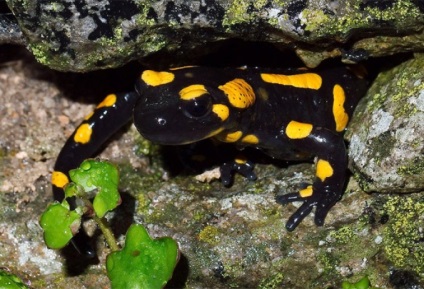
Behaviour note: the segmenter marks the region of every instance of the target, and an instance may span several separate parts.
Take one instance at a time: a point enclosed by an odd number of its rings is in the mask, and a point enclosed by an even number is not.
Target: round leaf
[[[118,190],[119,176],[116,167],[109,162],[90,159],[91,160],[86,160],[81,164],[79,168],[69,171],[70,179],[78,185],[83,187],[86,192],[98,189],[98,192],[93,202],[93,207],[97,216],[101,218],[109,211],[114,209],[120,202],[120,196]]]
[[[54,203],[48,206],[46,210],[42,215],[40,219],[40,224],[44,231],[44,239],[48,247],[54,249],[59,249],[65,247],[70,240],[78,231],[81,223],[81,216],[75,211],[69,210],[69,204],[65,201],[62,203]]]
[[[178,245],[172,238],[166,237],[152,240],[143,226],[139,225],[132,225],[129,229],[126,236],[125,247],[120,251],[111,253],[107,258],[107,270],[113,289],[149,289],[162,288],[172,276],[172,274],[178,260]]]

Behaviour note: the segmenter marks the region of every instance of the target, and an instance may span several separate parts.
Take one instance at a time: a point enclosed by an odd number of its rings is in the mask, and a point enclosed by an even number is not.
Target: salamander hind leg
[[[291,202],[299,201],[303,201],[303,204],[297,210],[289,219],[286,224],[286,229],[289,231],[293,231],[307,215],[309,215],[314,207],[316,207],[315,216],[315,224],[318,226],[322,226],[328,213],[335,204],[339,201],[343,194],[343,191],[333,191],[323,188],[315,188],[312,186],[307,187],[309,188],[304,189],[297,193],[290,193],[285,195],[281,195],[276,197],[276,201],[281,204],[287,204]],[[303,196],[305,190],[309,191],[313,191],[311,196]]]
[[[313,154],[317,156],[316,167],[316,178],[312,185],[306,187],[298,192],[279,196],[276,197],[276,201],[281,204],[286,204],[292,202],[299,201],[304,202],[289,219],[286,225],[287,231],[293,231],[308,214],[310,214],[315,206],[315,217],[314,221],[317,226],[322,226],[329,211],[340,199],[343,194],[343,190],[346,177],[347,160],[345,144],[341,135],[324,128],[311,126],[309,131],[300,137],[296,138],[288,132],[288,137],[294,137],[290,140],[295,142],[298,148]]]

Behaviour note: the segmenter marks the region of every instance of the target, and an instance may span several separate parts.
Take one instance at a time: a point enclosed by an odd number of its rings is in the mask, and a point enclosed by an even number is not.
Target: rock
[[[2,15],[0,15],[0,44],[6,43],[11,44],[18,44],[23,45],[25,44],[25,40],[23,36],[22,32],[19,27],[18,23],[9,17]]]
[[[121,179],[122,205],[116,214],[110,216],[116,232],[123,235],[130,222],[145,224],[153,237],[171,236],[179,242],[182,256],[168,288],[329,288],[341,288],[342,281],[356,282],[365,275],[369,276],[373,287],[390,288],[404,280],[392,281],[389,272],[405,272],[402,276],[418,276],[424,280],[424,258],[422,237],[424,201],[422,193],[408,196],[363,193],[352,177],[344,197],[330,212],[323,227],[315,227],[312,215],[307,217],[294,232],[287,232],[284,227],[286,220],[299,207],[298,203],[282,206],[274,202],[275,195],[296,191],[315,176],[312,163],[287,165],[258,164],[255,169],[259,179],[252,183],[237,175],[232,188],[225,188],[217,181],[207,184],[196,181],[193,175],[177,174],[167,170],[175,160],[175,153],[160,153],[159,147],[153,147],[141,138],[133,126],[121,132],[99,156],[120,165]],[[32,57],[15,60],[16,49],[1,47],[0,53],[7,61],[0,68],[0,98],[3,102],[0,111],[0,135],[0,208],[1,212],[0,263],[13,273],[27,278],[33,288],[107,288],[109,284],[104,266],[106,254],[110,252],[105,246],[103,237],[96,235],[100,264],[90,264],[73,251],[67,253],[68,259],[58,252],[46,248],[38,221],[41,213],[52,199],[50,175],[54,161],[66,138],[78,124],[93,108],[94,103],[81,101],[103,89],[106,84],[117,85],[111,91],[117,91],[121,84],[116,72],[128,79],[128,71],[108,70],[108,78],[96,71],[86,74],[61,73],[33,63]],[[104,98],[102,91],[94,104]],[[413,283],[418,289],[422,284],[419,280]]]
[[[365,0],[345,1],[318,0],[278,1],[251,1],[229,0],[188,1],[180,0],[143,1],[81,0],[53,1],[30,0],[5,0],[15,16],[28,44],[30,50],[39,62],[57,70],[68,71],[86,71],[120,66],[131,60],[138,59],[159,52],[166,52],[173,56],[167,61],[167,65],[184,62],[184,55],[190,55],[189,62],[194,62],[195,48],[199,54],[211,52],[212,42],[234,38],[275,43],[280,47],[295,47],[298,54],[308,66],[315,66],[328,57],[342,56],[346,61],[353,62],[369,57],[386,55],[401,52],[422,50],[424,46],[424,6],[420,0],[378,2]]]
[[[382,72],[376,79],[366,95],[359,104],[349,128],[348,138],[350,138],[349,156],[351,161],[350,166],[365,191],[405,193],[424,190],[424,69],[424,54],[416,54],[414,58],[392,69]]]

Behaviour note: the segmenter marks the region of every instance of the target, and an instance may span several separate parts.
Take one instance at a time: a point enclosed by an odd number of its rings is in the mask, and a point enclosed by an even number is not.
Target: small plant
[[[171,277],[178,260],[178,245],[172,238],[166,237],[152,240],[143,226],[136,224],[131,225],[127,233],[124,247],[120,249],[113,234],[104,217],[106,213],[116,208],[121,201],[118,191],[119,175],[115,166],[105,161],[91,160],[86,160],[76,169],[70,171],[69,175],[72,181],[65,188],[65,198],[61,203],[57,202],[50,204],[41,217],[40,223],[44,231],[44,238],[47,246],[53,249],[60,249],[67,245],[72,238],[78,231],[81,225],[81,217],[91,211],[91,216],[100,227],[112,252],[107,256],[106,269],[113,289],[148,289],[163,288]],[[67,198],[76,197],[83,204],[71,211]],[[90,200],[90,195],[92,191],[97,191],[92,203]]]
[[[344,281],[342,284],[342,289],[377,289],[376,287],[372,287],[368,278],[368,276],[366,276],[362,278],[357,282],[355,283],[351,283],[347,281]]]
[[[14,275],[3,270],[0,270],[0,288],[5,289],[26,289],[30,288],[26,286],[20,278],[15,275]]]

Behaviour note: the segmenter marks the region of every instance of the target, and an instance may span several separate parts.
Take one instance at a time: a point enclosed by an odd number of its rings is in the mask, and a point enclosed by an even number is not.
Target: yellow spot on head
[[[240,131],[234,131],[236,132],[226,133],[222,133],[219,135],[217,137],[218,140],[224,142],[228,142],[230,143],[238,141],[242,135],[242,132]]]
[[[262,80],[269,83],[284,85],[300,88],[314,89],[317,90],[321,87],[322,83],[322,77],[315,73],[307,73],[291,75],[274,74],[270,74],[262,73],[261,76]]]
[[[169,83],[173,81],[175,77],[173,73],[167,72],[166,71],[160,72],[155,71],[151,70],[144,70],[141,76],[141,79],[148,85],[153,86],[157,86]]]
[[[245,80],[237,78],[228,82],[223,85],[220,85],[218,88],[224,92],[228,98],[229,101],[232,106],[238,108],[243,108],[241,109],[247,108],[253,105],[255,101],[255,94],[252,87],[248,84]]]
[[[229,116],[229,109],[226,105],[220,104],[214,104],[212,108],[212,111],[223,121],[225,121]]]
[[[316,175],[323,183],[327,177],[331,177],[333,174],[333,169],[330,163],[327,161],[320,159],[319,159],[316,166]]]
[[[241,141],[244,143],[252,144],[256,144],[260,142],[259,141],[258,137],[252,134],[251,134],[244,136]]]
[[[299,195],[303,198],[309,197],[312,196],[313,192],[313,188],[310,184],[308,187],[299,191]]]
[[[116,103],[117,97],[115,94],[109,94],[96,108],[108,107],[112,106]]]
[[[69,183],[69,180],[67,176],[63,173],[59,171],[54,171],[52,172],[51,183],[55,186],[61,188],[62,188],[67,184]]]
[[[348,114],[346,112],[344,107],[345,97],[345,93],[343,89],[340,85],[336,84],[333,89],[333,114],[336,126],[336,131],[340,132],[344,130],[348,122],[349,118]]]
[[[313,128],[313,125],[308,123],[303,123],[295,121],[291,121],[287,126],[285,132],[287,136],[291,139],[301,139],[307,137],[311,132]]]
[[[204,85],[199,84],[195,84],[186,87],[181,90],[180,90],[179,94],[181,99],[184,100],[190,100],[201,96],[208,93]]]
[[[89,124],[85,123],[81,125],[77,128],[77,129],[74,136],[74,141],[78,143],[85,144],[89,142],[91,138],[92,130],[91,126]]]

